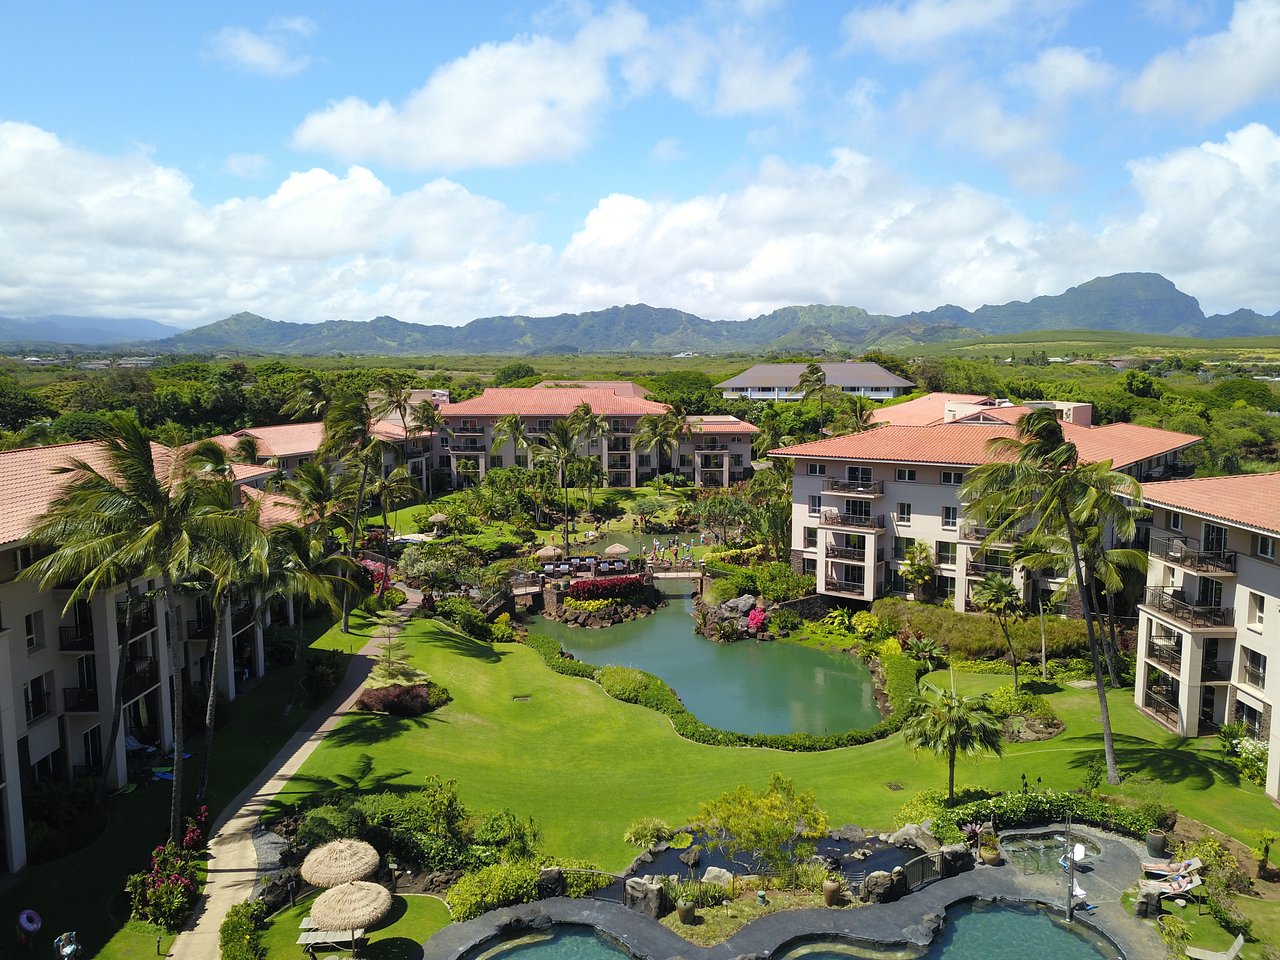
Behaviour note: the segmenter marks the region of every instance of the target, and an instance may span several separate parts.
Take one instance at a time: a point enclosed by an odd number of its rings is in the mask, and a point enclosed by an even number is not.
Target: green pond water
[[[553,637],[578,658],[592,664],[636,667],[659,676],[676,691],[687,708],[705,723],[719,728],[742,733],[831,733],[873,726],[880,718],[869,671],[858,657],[815,650],[788,643],[744,640],[729,644],[715,643],[694,634],[692,627],[692,582],[666,579],[660,583],[669,603],[650,617],[602,629],[573,628],[539,617],[531,617],[530,630]]]

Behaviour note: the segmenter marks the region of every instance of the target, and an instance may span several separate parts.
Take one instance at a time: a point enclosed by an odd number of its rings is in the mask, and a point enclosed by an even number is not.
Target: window
[[[944,598],[953,598],[956,592],[956,578],[951,576],[936,575],[934,579],[934,585],[935,595]]]
[[[491,469],[496,468],[502,468],[504,465],[504,458],[500,455],[494,455],[490,457],[490,463],[489,465]]]
[[[821,495],[808,495],[808,512],[810,516],[818,516],[821,511]]]
[[[1263,654],[1245,647],[1241,647],[1242,655],[1242,681],[1260,689],[1265,688],[1265,680],[1267,664],[1267,657]]]
[[[1265,599],[1263,595],[1250,591],[1248,603],[1248,623],[1250,627],[1260,629],[1264,626],[1265,612]]]
[[[964,473],[960,471],[951,471],[945,470],[941,472],[941,483],[945,485],[958,485],[962,484],[964,477]]]
[[[905,559],[909,549],[914,543],[914,539],[910,537],[895,536],[893,540],[893,557],[896,561]]]
[[[957,561],[957,546],[956,542],[941,541],[937,541],[935,552],[938,564],[943,565],[954,565]]]
[[[642,468],[649,468],[652,464],[652,456],[649,454],[638,454],[638,466]]]
[[[536,432],[546,432],[550,430],[552,422],[550,419],[539,419],[537,421]]]
[[[803,527],[803,546],[806,548],[816,548],[817,544],[817,527]]]
[[[730,465],[733,467],[742,467],[744,464],[742,454],[731,454],[730,459]]]
[[[1256,539],[1256,548],[1255,552],[1258,557],[1270,560],[1274,560],[1276,555],[1275,550],[1275,542],[1274,538],[1267,536],[1259,535]]]
[[[523,454],[516,454],[515,461],[517,467],[526,468],[528,467],[528,456]]]
[[[1238,701],[1236,705],[1236,720],[1245,724],[1246,730],[1252,738],[1257,739],[1261,738],[1261,726],[1262,716],[1261,712],[1250,706]]]
[[[1179,531],[1183,530],[1182,515],[1174,511],[1166,511],[1167,525],[1170,530]]]
[[[849,482],[858,484],[860,486],[869,486],[873,481],[873,475],[872,468],[868,466],[848,466],[846,469],[846,478]]]
[[[958,507],[954,506],[944,506],[942,509],[942,527],[950,529],[955,529],[958,524]]]
[[[900,524],[910,524],[912,515],[912,504],[904,502],[899,502],[897,508],[897,512],[896,516],[897,520]]]
[[[14,574],[16,575],[33,564],[37,558],[34,547],[30,546],[23,546],[16,549],[13,554],[13,558]]]
[[[49,714],[51,709],[52,671],[43,675],[33,678],[23,685],[26,720],[30,723]]]
[[[817,571],[817,562],[816,558],[807,557],[803,559],[802,566],[802,572],[807,575],[816,575]]]
[[[1226,552],[1228,529],[1218,524],[1205,523],[1203,527],[1202,548],[1207,553],[1220,555]]]
[[[900,482],[916,482],[916,470],[913,468],[898,468],[896,471],[896,479]]]
[[[686,469],[692,468],[693,464],[693,457],[689,454],[680,454],[679,459],[679,468]]]
[[[33,652],[43,648],[45,643],[42,611],[37,611],[25,615],[24,620],[24,627],[27,652]]]
[[[810,462],[807,465],[807,474],[810,476],[825,476],[826,463]]]

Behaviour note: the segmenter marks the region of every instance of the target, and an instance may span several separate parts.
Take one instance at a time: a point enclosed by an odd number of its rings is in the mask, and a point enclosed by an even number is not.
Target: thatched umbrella
[[[390,911],[392,904],[392,895],[387,889],[379,884],[367,881],[354,881],[340,885],[321,894],[312,905],[310,916],[316,929],[350,931],[352,935],[352,946],[354,954],[356,930],[369,927],[381,921]]]
[[[317,848],[308,855],[301,866],[301,873],[304,880],[314,886],[326,888],[365,878],[375,870],[379,863],[379,855],[371,845],[363,841],[348,839],[339,839]]]
[[[448,515],[439,512],[432,515],[428,518],[428,522],[435,524],[447,523],[450,519]]]
[[[561,548],[552,544],[547,544],[536,552],[535,556],[541,559],[553,559],[558,558],[561,554]]]
[[[611,556],[621,556],[630,552],[630,548],[624,544],[620,543],[615,543],[605,548],[604,553]]]

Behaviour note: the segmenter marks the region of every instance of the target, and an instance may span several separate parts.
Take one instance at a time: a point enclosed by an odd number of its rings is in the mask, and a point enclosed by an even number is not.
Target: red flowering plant
[[[126,882],[126,891],[130,898],[132,914],[135,918],[158,924],[172,930],[181,926],[190,914],[198,894],[197,865],[205,846],[209,813],[207,807],[201,806],[194,815],[186,818],[181,842],[170,841],[153,849],[149,870],[130,875]]]
[[[753,632],[759,632],[766,624],[768,617],[767,613],[763,608],[757,607],[752,609],[748,615],[748,629]]]
[[[633,575],[625,576],[587,579],[575,581],[568,587],[567,596],[576,601],[604,600],[625,603],[635,603],[644,599],[644,582],[642,577]]]
[[[375,590],[381,590],[385,581],[388,586],[390,585],[390,578],[388,566],[380,562],[365,559],[360,561],[361,565],[368,573],[372,580],[372,585]]]

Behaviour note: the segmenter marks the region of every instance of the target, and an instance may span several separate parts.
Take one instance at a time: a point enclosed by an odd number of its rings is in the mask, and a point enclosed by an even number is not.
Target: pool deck
[[[771,957],[794,940],[833,935],[887,947],[927,946],[941,927],[948,906],[973,899],[1016,902],[1039,902],[1062,910],[1066,889],[1066,874],[1024,874],[1019,867],[1007,863],[996,867],[979,866],[962,874],[934,882],[893,903],[847,908],[793,910],[770,914],[748,924],[723,943],[707,948],[695,946],[665,927],[619,904],[601,901],[558,898],[497,910],[471,921],[446,927],[424,944],[424,960],[459,960],[478,944],[500,935],[513,920],[545,916],[553,922],[593,926],[627,947],[639,960],[734,960],[741,957]],[[1137,886],[1142,849],[1135,843],[1116,836],[1078,828],[1073,831],[1097,842],[1103,852],[1076,875],[1095,910],[1076,912],[1076,921],[1101,932],[1118,946],[1127,960],[1163,960],[1167,954],[1153,924],[1136,919],[1121,903],[1121,893]],[[1055,824],[1040,829],[1010,832],[1025,833],[1053,832]]]

